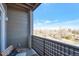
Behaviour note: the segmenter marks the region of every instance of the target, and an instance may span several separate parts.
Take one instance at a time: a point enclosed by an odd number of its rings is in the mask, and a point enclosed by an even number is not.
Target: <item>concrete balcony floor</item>
[[[27,48],[23,48],[25,49],[20,50],[18,54],[15,56],[38,56],[38,55],[35,51],[35,49],[34,51],[31,47],[31,49]]]

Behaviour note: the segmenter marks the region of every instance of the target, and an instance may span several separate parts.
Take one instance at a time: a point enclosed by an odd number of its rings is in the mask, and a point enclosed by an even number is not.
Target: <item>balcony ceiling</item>
[[[41,4],[39,3],[7,3],[8,6],[13,6],[11,5],[16,6],[17,6],[30,10],[34,10]]]

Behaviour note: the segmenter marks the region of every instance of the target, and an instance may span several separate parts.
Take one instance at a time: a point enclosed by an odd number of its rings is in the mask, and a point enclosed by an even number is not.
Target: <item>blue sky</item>
[[[33,18],[34,26],[33,24],[34,28],[34,29],[38,29],[41,28],[46,29],[50,29],[62,27],[63,28],[70,28],[79,29],[79,4],[77,3],[48,3],[50,4],[45,3],[43,4],[41,4],[33,13]]]

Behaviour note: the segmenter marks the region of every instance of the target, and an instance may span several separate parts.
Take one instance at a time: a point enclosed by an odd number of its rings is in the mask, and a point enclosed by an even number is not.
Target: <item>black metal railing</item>
[[[38,37],[33,35],[32,38],[33,38],[32,43],[32,48],[41,56],[79,56],[79,47],[71,45],[65,43],[52,40],[44,38]]]

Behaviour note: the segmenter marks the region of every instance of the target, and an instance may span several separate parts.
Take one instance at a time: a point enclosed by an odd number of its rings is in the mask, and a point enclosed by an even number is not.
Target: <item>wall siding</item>
[[[25,11],[17,9],[18,8],[13,8],[7,7],[8,20],[7,23],[7,39],[8,43],[7,41],[9,47],[9,45],[13,45],[13,46],[18,48],[19,47],[26,48],[27,47],[27,43],[28,39],[27,41],[29,34],[28,36],[29,31],[28,33],[29,27],[28,29],[29,23],[29,13]],[[19,45],[19,43],[20,43],[20,44]]]

